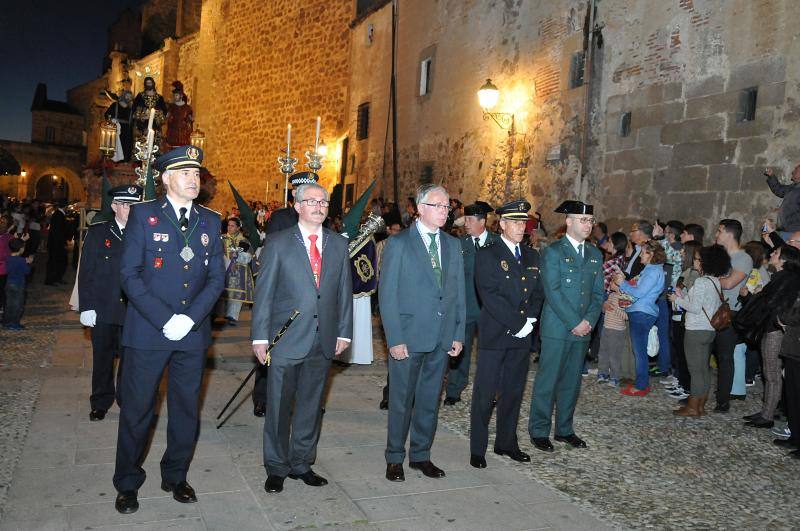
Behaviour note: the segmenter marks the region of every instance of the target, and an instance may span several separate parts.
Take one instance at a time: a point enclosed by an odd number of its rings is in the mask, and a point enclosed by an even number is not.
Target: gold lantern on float
[[[100,128],[101,138],[99,147],[102,154],[107,157],[112,155],[116,152],[117,132],[117,125],[113,122],[109,120],[101,122]]]

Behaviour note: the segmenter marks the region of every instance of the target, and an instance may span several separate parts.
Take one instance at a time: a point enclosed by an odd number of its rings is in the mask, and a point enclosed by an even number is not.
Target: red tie
[[[316,244],[318,237],[317,235],[309,235],[310,245],[310,262],[315,281],[317,288],[320,286],[321,266],[321,256],[318,248]]]

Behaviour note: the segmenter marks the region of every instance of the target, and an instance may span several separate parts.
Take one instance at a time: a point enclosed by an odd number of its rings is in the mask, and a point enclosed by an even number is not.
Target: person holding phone
[[[800,185],[800,164],[793,169],[791,176],[791,183],[787,184],[782,184],[775,175],[773,168],[769,168],[763,173],[767,178],[767,183],[772,193],[782,199],[777,220],[777,229],[780,235],[784,240],[788,240],[792,232],[800,231]]]

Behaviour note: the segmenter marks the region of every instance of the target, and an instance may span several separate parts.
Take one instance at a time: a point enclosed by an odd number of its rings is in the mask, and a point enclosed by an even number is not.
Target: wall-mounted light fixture
[[[491,79],[487,79],[485,84],[481,86],[477,93],[480,105],[483,111],[483,119],[487,120],[491,119],[501,128],[509,131],[509,135],[516,134],[514,113],[492,112],[499,100],[500,92],[497,86],[492,83]]]

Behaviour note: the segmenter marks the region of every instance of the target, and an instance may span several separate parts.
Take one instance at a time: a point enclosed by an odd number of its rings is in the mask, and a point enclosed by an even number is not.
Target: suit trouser
[[[785,377],[785,397],[788,426],[791,432],[790,440],[796,444],[800,444],[800,361],[793,358],[784,357]]]
[[[65,247],[56,246],[55,248],[48,247],[48,260],[46,266],[46,275],[45,282],[48,283],[61,282],[65,273],[67,265],[67,251]]]
[[[161,461],[161,475],[163,480],[170,483],[185,481],[199,431],[199,397],[205,363],[205,350],[179,351],[155,351],[126,348],[123,357],[123,370],[120,395],[126,398],[120,412],[114,485],[118,491],[138,490],[145,480],[146,475],[141,465],[144,459],[154,415],[158,388],[165,367],[169,366],[168,377],[167,400],[168,410],[167,447]]]
[[[718,404],[724,405],[729,404],[734,372],[734,360],[733,362],[734,351],[739,340],[738,335],[732,325],[727,328],[717,332],[714,344],[714,351],[716,355],[717,363],[717,377],[716,400]]]
[[[120,356],[117,374],[117,390],[121,381],[122,358],[120,348],[121,325],[102,323],[97,323],[92,329],[91,333],[93,353],[92,388],[90,399],[91,408],[102,411],[108,411],[115,399],[115,389],[113,372],[115,357]],[[121,404],[118,394],[117,401]]]
[[[409,357],[399,361],[389,356],[389,378],[391,382],[389,393],[388,428],[387,447],[385,454],[387,463],[403,463],[406,454],[405,443],[410,431],[410,443],[409,460],[414,462],[429,460],[438,420],[439,399],[445,370],[448,360],[448,355],[442,348],[438,348],[431,353],[409,352]]]
[[[454,367],[450,366],[447,377],[446,392],[446,397],[460,398],[461,394],[468,384],[474,339],[477,331],[477,322],[473,321],[468,321],[465,326],[465,340],[462,354],[453,361]]]
[[[512,451],[519,449],[517,438],[517,428],[521,404],[528,372],[530,356],[529,348],[500,350],[492,349],[480,349],[473,387],[470,421],[470,454],[484,456],[488,445],[488,431],[495,395],[499,393],[496,408],[496,433],[494,446],[495,450]]]
[[[321,404],[331,363],[323,354],[317,336],[311,349],[305,358],[298,359],[272,358],[267,379],[267,408],[264,425],[263,455],[265,467],[268,474],[284,477],[290,474],[302,474],[308,471],[316,458],[316,450],[320,432],[321,412]]]
[[[763,361],[763,369],[764,389],[763,406],[761,412],[762,418],[771,421],[782,395],[783,380],[781,372],[781,364],[779,356],[784,333],[779,330],[766,333],[763,337],[761,343],[761,350]]]
[[[556,407],[556,416],[555,435],[564,436],[573,434],[573,416],[581,385],[581,373],[585,355],[588,347],[588,341],[565,341],[543,337],[539,365],[533,387],[528,429],[531,437],[540,438],[549,437],[551,429],[553,407]]]

